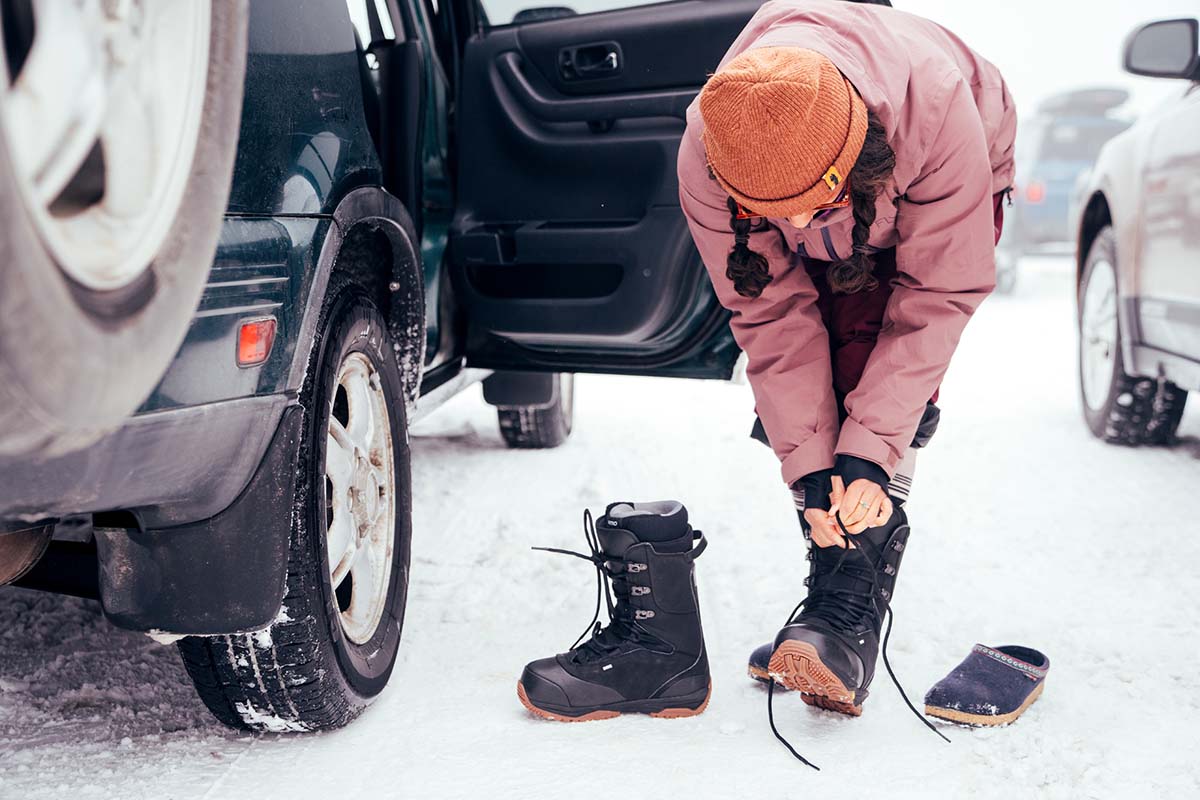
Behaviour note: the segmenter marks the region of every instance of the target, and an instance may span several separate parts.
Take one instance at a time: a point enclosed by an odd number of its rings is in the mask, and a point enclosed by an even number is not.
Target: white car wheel
[[[147,399],[179,349],[205,287],[229,198],[240,126],[249,19],[247,0],[5,0],[0,22],[0,282],[0,457],[50,457],[85,447],[117,427]]]
[[[39,234],[58,266],[82,286],[103,291],[124,288],[139,277],[162,247],[178,212],[198,141],[209,63],[211,0],[171,2],[33,0],[34,35],[14,81],[0,83],[0,125],[14,169],[16,187]]]

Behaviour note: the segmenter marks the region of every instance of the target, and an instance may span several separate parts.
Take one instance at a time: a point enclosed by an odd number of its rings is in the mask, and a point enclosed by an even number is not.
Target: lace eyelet
[[[642,596],[650,594],[651,590],[650,587],[640,586],[632,586],[631,589],[631,596]]]
[[[632,562],[628,564],[626,570],[630,573],[639,573],[645,571],[648,566],[644,563]]]
[[[635,619],[649,619],[655,617],[655,612],[652,610],[635,610]]]
[[[884,564],[884,570],[885,574],[891,576],[896,574],[896,569],[890,564]]]

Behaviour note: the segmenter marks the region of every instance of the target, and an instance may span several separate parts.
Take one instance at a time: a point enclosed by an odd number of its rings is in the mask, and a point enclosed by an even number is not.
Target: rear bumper
[[[211,518],[231,505],[247,485],[264,456],[287,407],[296,402],[288,395],[266,395],[144,414],[130,418],[124,426],[84,450],[40,461],[25,457],[0,459],[0,518],[40,519],[116,509],[133,511],[145,528],[168,528]]]

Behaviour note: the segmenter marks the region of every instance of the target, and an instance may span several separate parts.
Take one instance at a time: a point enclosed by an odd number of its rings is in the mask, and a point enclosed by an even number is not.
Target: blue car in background
[[[1015,287],[1018,260],[1029,252],[1061,246],[1065,251],[1072,241],[1069,223],[1071,199],[1080,176],[1091,168],[1104,144],[1130,126],[1131,122],[1112,113],[1128,100],[1130,93],[1121,89],[1096,88],[1069,92],[1055,95],[1042,102],[1031,120],[1022,122],[1017,144],[1016,163],[1016,187],[997,258],[997,292],[1008,293]]]

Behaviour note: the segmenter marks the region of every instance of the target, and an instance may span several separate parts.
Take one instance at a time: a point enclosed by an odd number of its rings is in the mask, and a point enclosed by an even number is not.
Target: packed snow
[[[908,513],[914,530],[897,589],[891,659],[914,702],[976,644],[1026,644],[1049,654],[1051,667],[1043,697],[1010,727],[986,730],[944,727],[953,743],[941,742],[910,715],[881,668],[861,719],[807,708],[796,695],[776,695],[776,719],[799,751],[823,768],[817,773],[793,760],[768,731],[765,691],[744,674],[748,651],[772,636],[803,592],[804,543],[771,452],[748,438],[753,401],[747,385],[581,375],[577,383],[575,432],[565,447],[547,452],[508,451],[477,388],[458,397],[413,430],[416,529],[411,590],[400,663],[384,696],[350,727],[334,733],[249,735],[221,728],[196,698],[174,648],[108,625],[96,603],[0,588],[0,798],[134,798],[633,797],[886,797],[1187,798],[1200,796],[1200,675],[1197,670],[1199,527],[1192,504],[1200,481],[1200,404],[1194,394],[1175,449],[1124,449],[1097,442],[1082,424],[1076,384],[1071,263],[1045,258],[1026,261],[1016,295],[989,297],[969,326],[942,389],[942,425],[918,462]],[[682,499],[711,544],[696,566],[715,689],[706,714],[663,721],[635,715],[568,726],[531,717],[516,699],[515,683],[525,662],[566,648],[591,616],[595,573],[584,562],[529,550],[534,545],[582,549],[581,512],[617,500]]]

